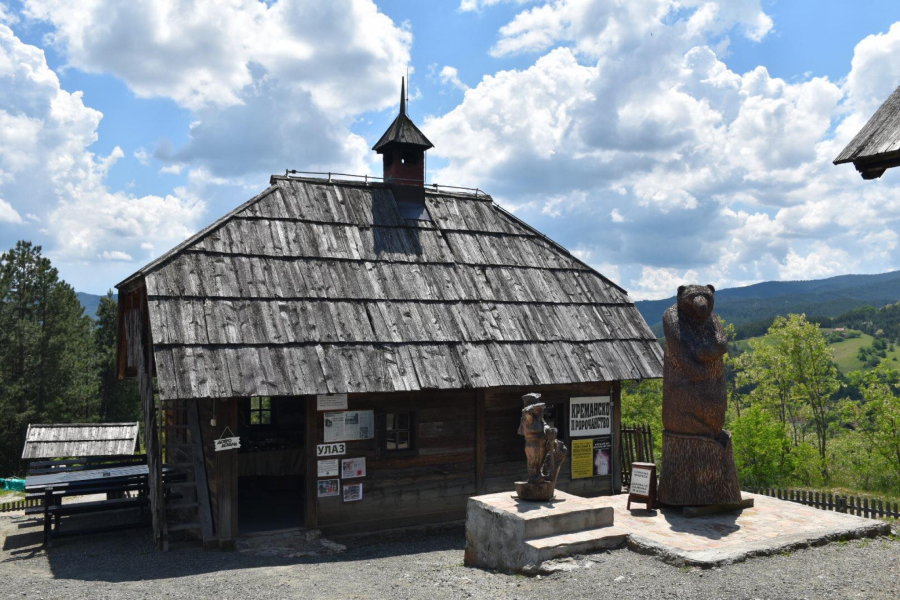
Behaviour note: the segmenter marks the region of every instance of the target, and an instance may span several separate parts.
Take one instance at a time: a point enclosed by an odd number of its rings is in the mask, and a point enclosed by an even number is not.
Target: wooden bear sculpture
[[[727,404],[723,356],[726,351],[726,339],[723,326],[714,313],[714,286],[691,285],[678,287],[677,303],[665,312],[663,322],[666,341],[664,366],[663,411],[663,448],[658,497],[660,503],[678,506],[698,506],[736,503],[742,500],[734,461],[730,432],[723,429]]]

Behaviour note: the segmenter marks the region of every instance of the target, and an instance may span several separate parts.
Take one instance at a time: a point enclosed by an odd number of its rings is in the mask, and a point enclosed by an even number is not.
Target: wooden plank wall
[[[362,479],[343,480],[341,484],[363,482],[363,500],[344,504],[342,497],[317,498],[318,526],[327,533],[382,529],[464,518],[467,498],[476,494],[475,475],[475,391],[464,391],[349,396],[349,410],[415,410],[418,421],[419,456],[375,459],[375,440],[347,442],[347,458],[365,456],[368,475]],[[324,443],[323,412],[316,411],[317,443]]]
[[[498,388],[486,390],[485,436],[487,441],[486,450],[485,494],[513,489],[513,481],[524,479],[527,475],[524,451],[524,439],[516,433],[523,406],[522,395],[533,391],[541,393],[543,402],[565,402],[571,397],[580,396],[609,395],[612,391],[612,383],[601,383],[568,386],[521,388]],[[557,489],[581,496],[590,497],[611,493],[612,481],[610,477],[571,480],[571,447],[570,454],[560,473]],[[568,418],[568,414],[562,411],[558,418]],[[618,412],[619,408],[616,404],[613,412]],[[566,438],[567,446],[572,446]]]

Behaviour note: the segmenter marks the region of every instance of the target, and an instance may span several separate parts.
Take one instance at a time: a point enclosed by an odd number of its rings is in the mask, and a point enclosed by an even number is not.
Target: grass
[[[875,338],[862,332],[860,337],[848,339],[829,345],[834,354],[834,361],[840,371],[845,374],[854,371],[867,370],[863,362],[856,357],[860,348],[871,346]],[[900,347],[895,347],[894,352],[888,351],[886,358],[882,359],[882,363],[895,370],[900,370]],[[735,342],[739,349],[746,352],[750,350],[750,341],[762,339],[760,337],[741,340]],[[832,329],[822,328],[823,335],[830,333]]]

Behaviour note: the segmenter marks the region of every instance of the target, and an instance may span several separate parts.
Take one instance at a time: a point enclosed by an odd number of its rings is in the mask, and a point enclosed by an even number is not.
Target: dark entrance
[[[305,408],[302,400],[289,398],[254,397],[240,402],[238,409],[239,435],[242,441],[239,453],[238,514],[239,531],[242,535],[300,527],[304,526],[304,456]]]

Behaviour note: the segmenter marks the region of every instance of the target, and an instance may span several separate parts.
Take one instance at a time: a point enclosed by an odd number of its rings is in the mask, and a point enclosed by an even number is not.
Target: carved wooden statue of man
[[[677,304],[665,311],[663,320],[666,343],[664,366],[663,410],[663,450],[658,495],[659,502],[675,506],[729,504],[742,501],[734,460],[730,432],[723,429],[727,404],[723,357],[726,351],[726,338],[722,324],[714,314],[714,286],[691,285],[678,287]]]
[[[528,475],[527,481],[515,482],[518,497],[524,500],[547,501],[553,498],[558,474],[567,454],[567,449],[564,443],[557,439],[558,431],[545,422],[544,415],[546,405],[540,401],[540,394],[528,394],[523,397],[524,404],[518,434],[524,436]]]

